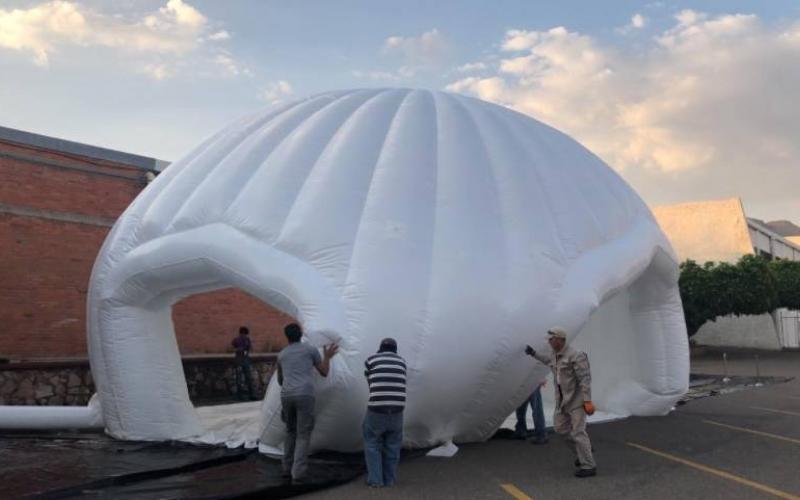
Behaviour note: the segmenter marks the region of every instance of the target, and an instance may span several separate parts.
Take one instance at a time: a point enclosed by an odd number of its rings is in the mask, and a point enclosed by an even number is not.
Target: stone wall
[[[204,357],[184,358],[183,362],[185,375],[191,399],[196,402],[210,401],[229,398],[236,394],[235,379],[234,371],[235,367],[232,356],[222,356]],[[251,356],[251,375],[254,393],[259,399],[263,397],[268,383],[273,371],[276,355],[269,354]]]
[[[0,364],[0,405],[86,405],[95,390],[94,384],[87,359],[40,362],[25,362]],[[235,394],[234,364],[232,355],[189,356],[183,359],[184,370],[190,397],[194,403],[199,403],[232,399]],[[273,353],[252,356],[252,377],[255,396],[262,398],[272,373],[276,357]]]
[[[28,363],[12,363],[0,365],[0,404],[7,405],[86,405],[94,390],[94,385],[89,368],[88,362],[74,361],[66,362]]]

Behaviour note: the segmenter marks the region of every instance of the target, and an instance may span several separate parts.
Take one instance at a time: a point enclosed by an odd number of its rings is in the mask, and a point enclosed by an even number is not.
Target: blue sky
[[[429,1],[333,1],[301,2],[167,0],[155,1],[82,1],[0,0],[0,125],[173,160],[236,117],[271,104],[337,88],[399,86],[449,90],[496,102],[530,115],[570,134],[608,162],[652,204],[740,196],[751,216],[769,219],[790,218],[800,223],[800,93],[800,3],[787,1],[752,2],[514,1],[481,2]]]

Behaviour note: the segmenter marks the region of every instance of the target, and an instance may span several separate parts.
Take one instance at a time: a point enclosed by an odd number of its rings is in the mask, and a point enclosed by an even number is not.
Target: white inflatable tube
[[[87,406],[0,406],[0,429],[21,430],[48,430],[71,429],[102,429],[104,425],[101,411],[98,404],[93,401]]]

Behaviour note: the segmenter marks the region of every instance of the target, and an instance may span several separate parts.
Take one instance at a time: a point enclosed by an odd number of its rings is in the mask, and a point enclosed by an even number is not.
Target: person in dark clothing
[[[368,472],[367,483],[370,487],[392,487],[395,483],[403,437],[403,412],[406,401],[406,362],[397,352],[397,342],[391,338],[386,338],[381,341],[378,352],[365,360],[365,373],[369,388],[369,397],[368,406],[363,425],[365,458]]]
[[[236,391],[237,398],[241,400],[256,400],[253,388],[251,369],[250,353],[252,345],[249,335],[249,329],[245,326],[239,327],[239,335],[232,340],[231,344],[235,350],[235,366],[234,371]],[[246,385],[247,393],[246,397],[243,392],[243,385]]]

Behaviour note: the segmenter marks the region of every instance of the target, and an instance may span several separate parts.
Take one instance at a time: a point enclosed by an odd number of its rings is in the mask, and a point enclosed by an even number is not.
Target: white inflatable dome
[[[688,349],[673,252],[644,203],[610,168],[571,138],[528,117],[495,105],[458,95],[409,89],[368,89],[326,93],[272,108],[234,123],[167,168],[120,217],[97,258],[91,282],[88,326],[91,364],[108,433],[127,440],[208,439],[213,433],[189,400],[171,317],[171,305],[189,295],[234,286],[297,318],[315,347],[337,340],[342,345],[329,377],[318,381],[313,449],[360,450],[361,426],[368,394],[362,365],[384,336],[395,337],[408,364],[408,403],[405,419],[405,446],[417,447],[487,439],[547,372],[523,352],[525,343],[546,350],[545,330],[554,323],[568,328],[573,345],[588,352],[593,370],[594,399],[600,410],[621,416],[665,414],[688,387]],[[257,420],[265,444],[278,445],[282,439],[279,388],[273,379]]]

